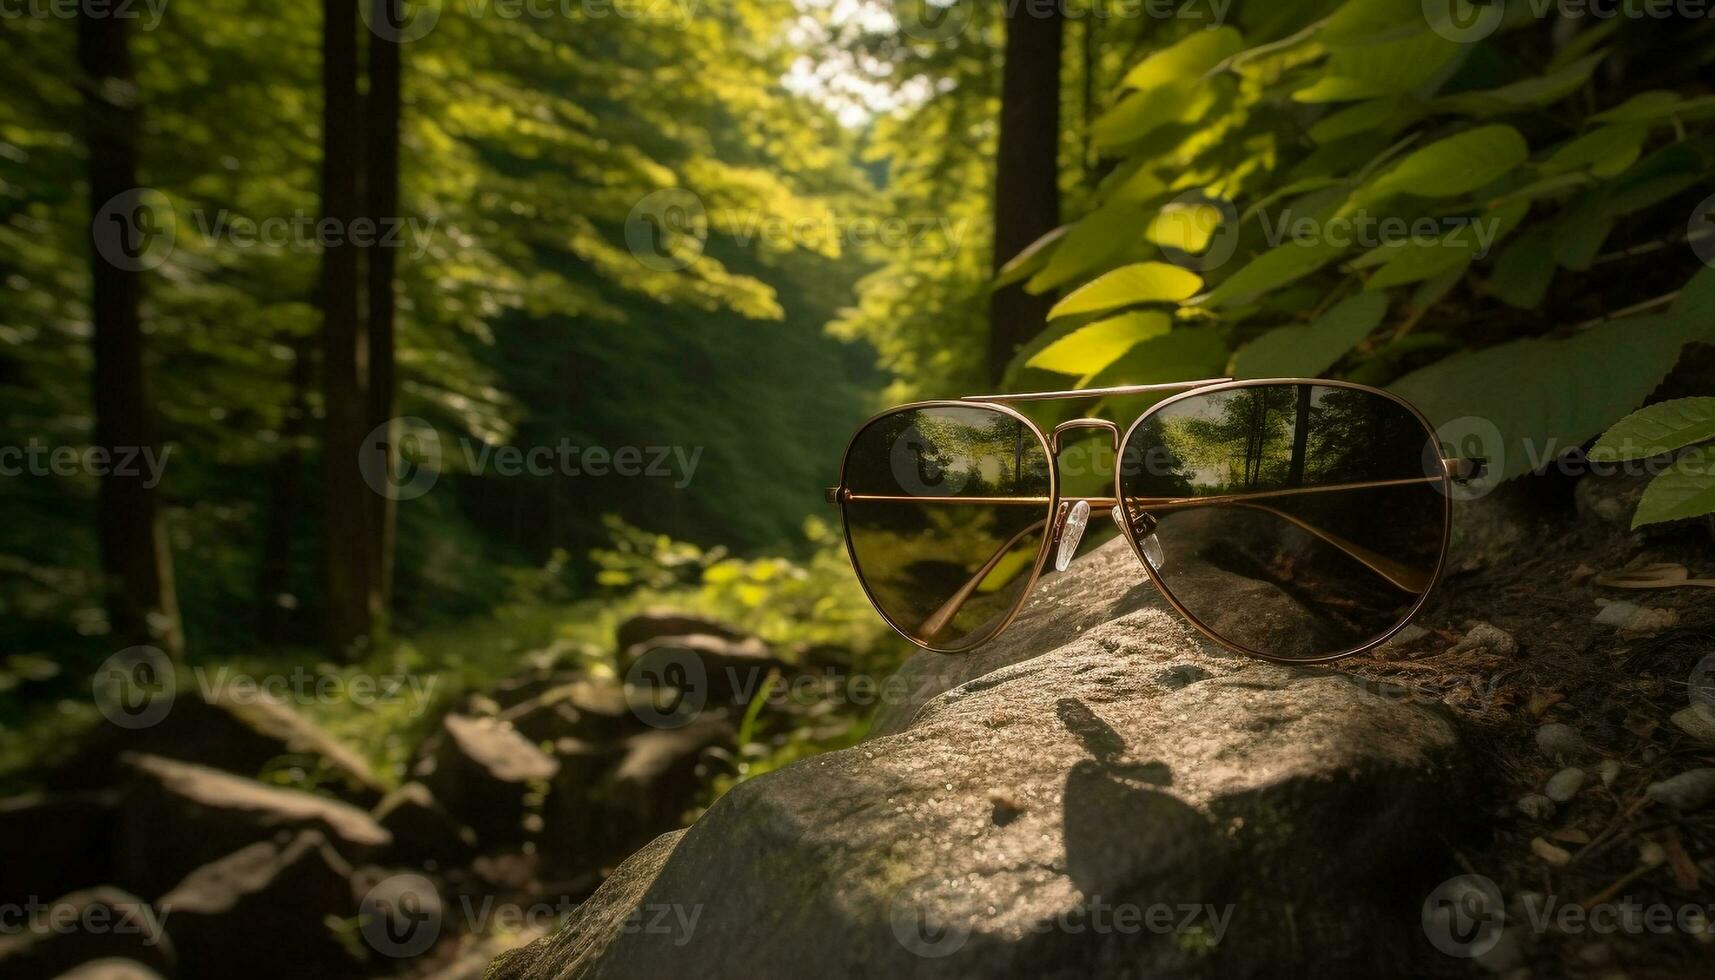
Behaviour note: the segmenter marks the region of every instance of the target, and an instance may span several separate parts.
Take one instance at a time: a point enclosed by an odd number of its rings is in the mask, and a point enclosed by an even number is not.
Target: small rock
[[[1617,759],[1605,759],[1597,767],[1598,776],[1605,787],[1611,788],[1618,778],[1622,771],[1622,765]]]
[[[397,860],[414,864],[428,863],[451,864],[469,856],[476,846],[475,832],[463,826],[442,808],[424,784],[412,782],[399,787],[382,800],[373,813],[375,820],[392,835],[393,843],[390,855]]]
[[[554,778],[559,763],[505,722],[494,718],[479,718],[454,713],[444,717],[441,730],[422,747],[414,775],[455,819],[470,826],[483,844],[520,842],[527,836],[523,821],[533,784]]]
[[[134,960],[121,958],[104,958],[83,964],[71,971],[61,975],[57,980],[161,980],[161,974]]]
[[[1655,841],[1645,840],[1639,844],[1638,850],[1640,863],[1651,868],[1659,867],[1667,861],[1667,854],[1664,846]]]
[[[1201,680],[1205,680],[1212,676],[1209,671],[1199,666],[1188,664],[1175,664],[1160,671],[1155,678],[1157,683],[1171,690],[1177,690]]]
[[[1538,820],[1546,820],[1552,818],[1555,811],[1554,801],[1542,794],[1530,794],[1519,799],[1515,808],[1528,817]]]
[[[22,980],[57,977],[82,963],[101,958],[122,958],[136,961],[160,973],[174,974],[177,959],[173,940],[163,932],[163,922],[148,902],[131,894],[106,885],[81,891],[39,905],[30,916],[15,908],[0,938],[0,976]]]
[[[1555,722],[1546,724],[1540,727],[1536,736],[1536,745],[1548,758],[1573,758],[1583,755],[1586,750],[1586,745],[1582,736],[1577,730],[1568,724]]]
[[[327,924],[327,919],[354,919],[358,911],[349,865],[335,852],[323,835],[313,830],[300,833],[285,844],[269,841],[250,845],[193,872],[158,901],[167,914],[163,924],[179,952],[182,977],[242,976],[256,980],[284,980],[306,976],[331,977],[349,974],[355,965],[351,950]],[[266,928],[253,927],[266,921]]]
[[[1375,648],[1374,653],[1378,658],[1387,659],[1402,656],[1408,649],[1421,640],[1431,635],[1428,629],[1416,624],[1409,624],[1401,629],[1392,637]]]
[[[1715,714],[1694,706],[1679,710],[1671,716],[1671,722],[1684,733],[1701,741],[1715,743]]]
[[[1557,772],[1548,780],[1543,793],[1553,802],[1564,803],[1574,798],[1585,781],[1586,775],[1583,770],[1575,767],[1568,767]]]
[[[1532,839],[1530,846],[1533,853],[1543,861],[1553,866],[1558,867],[1564,866],[1570,862],[1571,856],[1569,852],[1549,842],[1540,836]]]
[[[1584,585],[1598,574],[1597,570],[1589,565],[1581,563],[1573,569],[1569,575],[1570,582],[1574,585]]]
[[[1577,954],[1577,958],[1586,965],[1595,966],[1603,966],[1612,962],[1614,955],[1612,947],[1604,943],[1592,943],[1581,948]]]
[[[708,635],[727,640],[738,640],[744,637],[743,631],[731,625],[691,613],[660,609],[652,609],[629,617],[616,628],[616,648],[623,651],[638,644],[661,637],[679,637],[691,635]]]
[[[1691,770],[1652,784],[1646,790],[1646,796],[1650,799],[1667,805],[1677,810],[1688,811],[1702,808],[1715,798],[1715,768],[1700,768]]]
[[[1448,652],[1453,653],[1484,653],[1502,656],[1510,656],[1518,652],[1518,643],[1511,634],[1487,622],[1476,622],[1467,632]]]
[[[1636,633],[1655,633],[1678,624],[1678,614],[1672,610],[1641,606],[1622,600],[1597,599],[1598,605],[1602,607],[1594,620],[1597,624],[1613,626],[1622,631]]]

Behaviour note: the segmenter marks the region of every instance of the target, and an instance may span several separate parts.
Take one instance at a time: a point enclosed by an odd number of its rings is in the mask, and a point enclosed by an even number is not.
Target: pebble
[[[1605,759],[1597,767],[1598,776],[1605,787],[1611,787],[1617,780],[1622,771],[1622,765],[1617,759]]]
[[[1177,690],[1196,682],[1210,678],[1210,672],[1198,666],[1190,664],[1175,664],[1164,669],[1157,674],[1155,679],[1158,684],[1169,689]]]
[[[1650,784],[1646,790],[1646,796],[1650,799],[1667,805],[1677,810],[1686,811],[1700,809],[1715,799],[1715,768],[1700,768],[1686,771],[1668,779]]]
[[[1568,767],[1557,772],[1548,780],[1543,793],[1551,800],[1558,803],[1565,803],[1574,798],[1585,781],[1586,775],[1582,768]]]
[[[1536,820],[1548,820],[1554,815],[1555,809],[1554,801],[1542,794],[1528,794],[1517,801],[1516,808],[1526,816]]]
[[[1450,649],[1449,653],[1464,653],[1468,652],[1487,653],[1504,656],[1509,656],[1518,652],[1518,643],[1511,634],[1488,622],[1478,622],[1473,624],[1464,636]]]
[[[1612,947],[1604,943],[1593,943],[1580,949],[1577,954],[1578,959],[1589,966],[1602,966],[1612,962],[1614,955]]]
[[[1431,634],[1427,628],[1412,623],[1402,628],[1392,637],[1377,647],[1374,651],[1376,655],[1384,658],[1402,654],[1405,650]]]
[[[1586,748],[1584,740],[1578,731],[1568,724],[1555,722],[1542,725],[1536,734],[1536,745],[1548,758],[1575,757],[1582,755]]]
[[[1680,710],[1671,715],[1671,722],[1684,733],[1702,741],[1715,743],[1715,714],[1694,705]]]
[[[1622,600],[1596,599],[1601,608],[1594,620],[1597,624],[1613,626],[1623,631],[1638,633],[1653,633],[1677,625],[1678,614],[1672,610],[1641,606]]]
[[[1533,853],[1545,862],[1556,867],[1564,866],[1570,862],[1571,856],[1569,852],[1549,842],[1540,836],[1532,839],[1530,846]]]

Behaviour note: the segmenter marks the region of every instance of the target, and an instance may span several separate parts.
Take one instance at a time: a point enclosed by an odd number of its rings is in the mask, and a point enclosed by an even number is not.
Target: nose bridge
[[[1062,433],[1072,429],[1105,429],[1110,433],[1113,452],[1118,452],[1121,435],[1117,424],[1109,420],[1096,418],[1078,418],[1062,422],[1053,429],[1049,439],[1050,453],[1057,456],[1060,451]]]

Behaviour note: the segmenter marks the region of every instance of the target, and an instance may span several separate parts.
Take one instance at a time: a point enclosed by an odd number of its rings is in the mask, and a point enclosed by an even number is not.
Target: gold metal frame
[[[1436,439],[1434,428],[1417,408],[1391,392],[1361,384],[1324,379],[1286,378],[1238,381],[1223,379],[1080,390],[963,396],[956,400],[927,400],[897,406],[871,416],[856,428],[842,457],[839,485],[826,491],[827,501],[839,504],[848,557],[869,603],[888,626],[917,647],[943,654],[965,653],[1000,635],[1018,616],[1031,594],[1060,535],[1065,506],[1083,499],[1095,513],[1109,512],[1138,557],[1150,581],[1174,609],[1205,637],[1236,652],[1279,663],[1321,663],[1354,655],[1387,641],[1415,618],[1442,577],[1451,534],[1452,512],[1451,484],[1482,475],[1485,460],[1449,460],[1436,453],[1441,472],[1422,477],[1242,495],[1247,499],[1294,495],[1298,493],[1405,485],[1422,481],[1439,483],[1443,499],[1443,534],[1434,569],[1416,601],[1396,625],[1359,647],[1311,658],[1279,658],[1226,639],[1198,619],[1175,597],[1145,556],[1141,543],[1154,528],[1140,529],[1133,522],[1150,517],[1123,505],[1120,451],[1140,425],[1163,408],[1190,397],[1256,386],[1311,385],[1357,390],[1381,396],[1405,408],[1420,423],[1432,445]],[[1046,506],[1042,520],[1027,527],[1023,534],[1035,533],[1040,525],[1042,537],[1028,580],[996,627],[973,641],[953,646],[937,646],[901,628],[882,608],[858,567],[846,506],[854,500],[895,499],[892,495],[853,494],[846,486],[846,468],[856,439],[873,423],[903,411],[940,407],[984,407],[1016,419],[1036,437],[1050,465],[1049,497],[948,498],[948,503]],[[1061,500],[1058,457],[1062,432],[1079,428],[1102,428],[1111,431],[1115,453],[1114,496]],[[1062,422],[1049,434],[1009,403],[1179,391],[1152,406],[1122,432],[1115,422],[1083,417]],[[1340,549],[1405,591],[1416,591],[1387,558],[1296,520],[1292,522]],[[1213,498],[1139,498],[1134,501],[1162,509],[1239,502],[1236,494]],[[930,617],[934,622],[954,615],[967,588]],[[1278,513],[1264,504],[1240,504]],[[936,499],[914,496],[902,499],[921,501]],[[1011,550],[1012,541],[997,556]],[[972,586],[983,578],[980,570]]]

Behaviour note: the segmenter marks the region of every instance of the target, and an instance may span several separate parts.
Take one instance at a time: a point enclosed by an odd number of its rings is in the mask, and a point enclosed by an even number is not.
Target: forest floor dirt
[[[1443,705],[1459,719],[1480,761],[1467,790],[1480,807],[1467,828],[1449,828],[1449,842],[1467,873],[1492,879],[1505,904],[1507,941],[1484,965],[1506,977],[1715,977],[1715,799],[1679,811],[1645,794],[1651,785],[1691,770],[1715,766],[1715,588],[1626,589],[1607,584],[1613,575],[1660,565],[1684,566],[1692,578],[1715,578],[1715,522],[1685,522],[1632,532],[1626,525],[1642,483],[1622,477],[1589,478],[1574,493],[1569,483],[1540,482],[1532,489],[1460,507],[1465,524],[1440,589],[1416,622],[1428,632],[1342,663],[1341,669],[1399,697]],[[1525,798],[1543,794],[1551,778],[1569,766],[1583,772],[1582,785],[1564,802]],[[1539,744],[1544,724],[1571,725],[1586,748],[1553,753]],[[1686,730],[1702,718],[1707,729],[1701,738]],[[1553,795],[1579,781],[1567,774]]]

